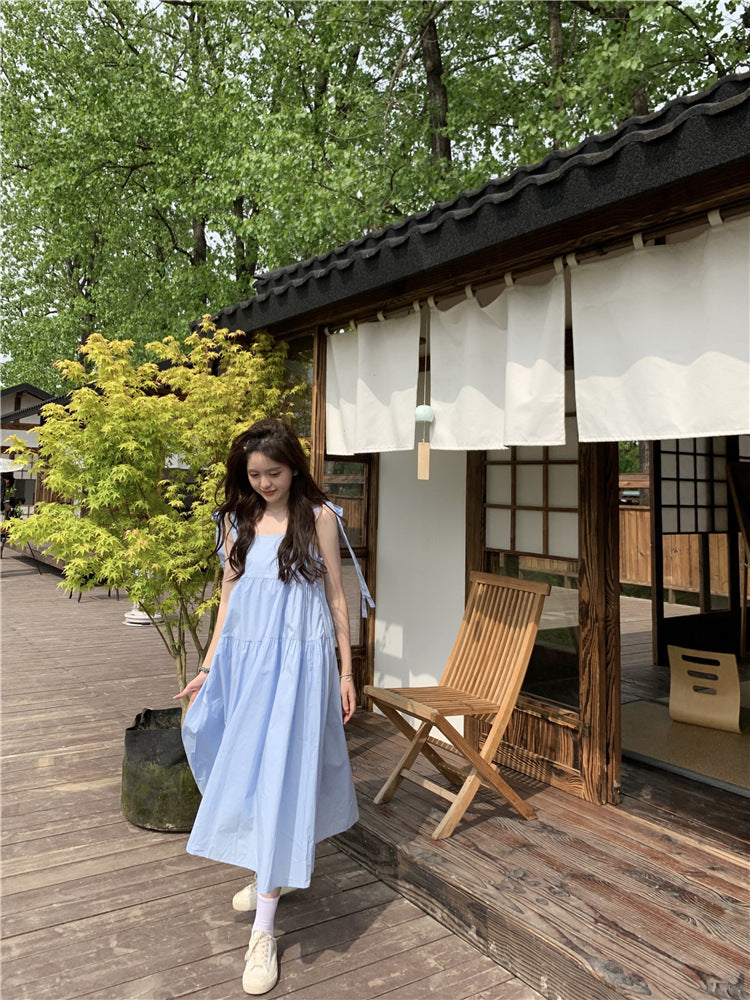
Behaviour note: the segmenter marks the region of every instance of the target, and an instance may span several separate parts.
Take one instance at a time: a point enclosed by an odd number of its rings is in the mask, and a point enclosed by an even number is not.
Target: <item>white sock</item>
[[[252,928],[252,932],[261,930],[273,935],[275,916],[280,896],[272,898],[258,894],[254,922]]]

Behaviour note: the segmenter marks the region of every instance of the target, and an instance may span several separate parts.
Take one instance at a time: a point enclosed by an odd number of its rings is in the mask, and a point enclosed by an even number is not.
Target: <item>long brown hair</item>
[[[301,579],[311,582],[323,576],[324,569],[316,555],[315,508],[329,499],[315,482],[310,474],[308,461],[297,435],[288,425],[272,417],[257,422],[233,440],[228,457],[226,473],[223,482],[225,500],[217,509],[218,534],[217,551],[224,543],[225,524],[227,519],[235,526],[237,535],[230,554],[229,563],[238,579],[244,572],[247,553],[255,538],[257,523],[265,511],[266,501],[250,485],[247,472],[247,458],[256,451],[292,469],[293,475],[289,492],[287,529],[278,550],[279,579],[286,583]]]

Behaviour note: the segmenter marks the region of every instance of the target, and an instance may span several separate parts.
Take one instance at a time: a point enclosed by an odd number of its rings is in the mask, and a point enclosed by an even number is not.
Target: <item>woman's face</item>
[[[290,467],[271,458],[260,452],[252,452],[247,457],[247,474],[250,485],[266,502],[267,506],[277,509],[286,508],[294,472]]]

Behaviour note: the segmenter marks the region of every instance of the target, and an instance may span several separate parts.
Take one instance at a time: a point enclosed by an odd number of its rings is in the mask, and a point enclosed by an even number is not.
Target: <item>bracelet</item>
[[[202,666],[198,668],[198,672],[200,673],[207,674],[210,672],[210,668],[207,668],[203,666]]]
[[[344,674],[340,675],[340,679],[342,680],[347,679],[351,680],[353,678],[353,674],[349,673],[351,674]]]

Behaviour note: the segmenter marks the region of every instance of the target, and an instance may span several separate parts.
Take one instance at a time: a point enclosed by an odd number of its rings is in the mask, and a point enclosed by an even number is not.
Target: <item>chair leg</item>
[[[38,571],[40,575],[43,575],[39,562],[33,549],[30,542],[28,544],[29,551]]]
[[[450,836],[462,818],[482,783],[482,779],[474,772],[465,781],[454,802],[449,808],[436,828],[432,835],[433,839],[444,839]],[[491,784],[498,793],[504,798],[527,820],[533,820],[537,818],[536,814],[503,779],[495,774],[495,781],[486,776],[487,783]]]
[[[442,718],[435,724],[467,759],[474,770],[466,779],[453,804],[448,811],[433,835],[435,839],[449,836],[461,818],[474,797],[482,781],[486,781],[524,817],[529,820],[536,819],[536,813],[500,776],[489,760],[494,754],[494,746],[486,742],[481,755],[476,751],[446,719]]]
[[[449,808],[432,834],[432,838],[436,840],[448,838],[460,821],[482,783],[479,777],[474,772],[466,780],[458,793],[454,802]]]
[[[446,762],[440,755],[429,743],[425,742],[422,747],[421,752],[429,761],[451,784],[459,785],[464,782],[466,774],[459,771]],[[417,731],[397,710],[388,705],[375,702],[377,706],[403,735],[411,742]]]
[[[741,598],[740,641],[740,657],[747,657],[750,653],[747,638],[748,604],[749,595],[748,591],[749,579],[749,569],[750,552],[746,547],[744,554],[742,572]]]
[[[387,780],[374,799],[376,805],[390,800],[403,779],[402,772],[413,764],[423,747],[432,727],[431,722],[423,722],[417,730],[412,730],[415,734],[409,746]]]

